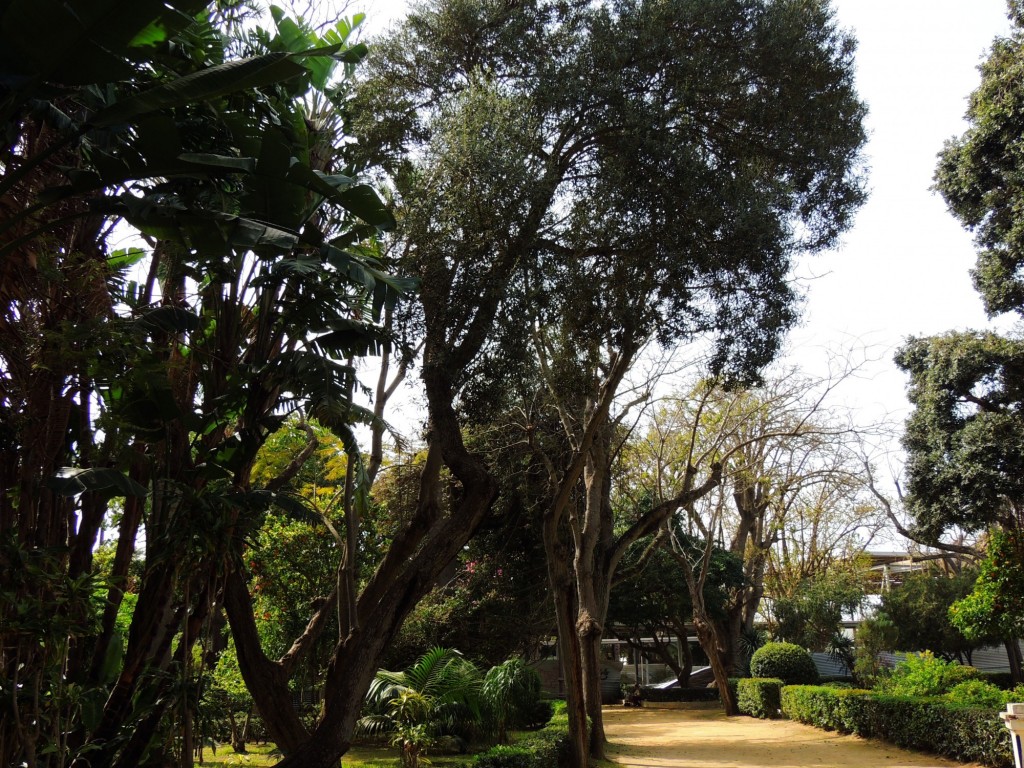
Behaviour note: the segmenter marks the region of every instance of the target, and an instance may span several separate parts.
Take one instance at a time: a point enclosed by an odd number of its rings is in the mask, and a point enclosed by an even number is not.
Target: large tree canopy
[[[1024,399],[1024,343],[1018,330],[1008,335],[974,331],[952,332],[936,337],[909,340],[895,360],[911,377],[909,397],[914,406],[903,440],[907,453],[907,501],[923,540],[936,541],[945,529],[956,527],[969,532],[1002,528],[1013,539],[1024,525],[1024,487],[1021,483],[1024,449]],[[1013,26],[1009,36],[995,41],[988,59],[981,65],[982,83],[972,95],[967,115],[968,131],[945,144],[936,173],[936,186],[954,215],[974,233],[979,252],[973,279],[990,315],[1024,311],[1024,220],[1020,213],[1024,197],[1020,181],[1024,166],[1022,108],[1024,104],[1024,8],[1018,0],[1009,0],[1009,15]],[[1002,617],[993,596],[996,580],[989,557],[973,594],[961,602],[962,630],[1018,632],[1007,608]],[[1014,678],[1020,680],[1022,663],[1016,638],[1005,636]],[[998,529],[992,531],[996,541],[1008,541]]]
[[[1024,355],[1024,341],[987,332],[951,332],[941,336],[909,340],[896,357],[897,364],[912,377],[908,396],[915,409],[907,421],[903,441],[907,454],[907,502],[922,535],[934,540],[951,525],[973,532],[995,523],[1013,527],[1019,524],[1024,507]]]
[[[1018,333],[1005,336],[989,331],[967,331],[920,339],[910,339],[896,357],[897,364],[912,377],[908,396],[915,409],[907,423],[904,444],[908,453],[908,503],[922,533],[933,540],[951,525],[974,531],[994,523],[1013,526],[1020,525],[1024,488],[1020,483],[1024,422],[1021,416],[1024,348]],[[1008,37],[995,40],[989,58],[981,65],[982,83],[972,95],[966,116],[970,127],[961,137],[948,141],[942,152],[934,180],[954,216],[975,233],[979,254],[973,278],[990,314],[1024,311],[1021,267],[1024,263],[1024,233],[1020,211],[1024,193],[1019,180],[1024,164],[1021,115],[1024,102],[1024,33],[1021,4],[1015,0],[1009,3],[1012,31]]]
[[[948,141],[941,154],[935,180],[952,213],[975,234],[979,252],[973,278],[990,314],[1024,311],[1024,227],[1021,223],[1020,208],[1022,190],[1020,178],[1024,165],[1024,7],[1019,0],[1008,0],[1009,16],[1013,26],[1009,36],[995,40],[989,56],[980,67],[983,82],[971,96],[967,116],[970,128],[961,136]]]
[[[405,233],[414,262],[429,283],[426,301],[446,301],[445,317],[461,317],[452,341],[475,329],[479,306],[520,298],[548,324],[556,312],[576,356],[589,356],[596,340],[633,348],[656,331],[663,340],[712,331],[717,336],[720,364],[747,370],[772,359],[780,334],[793,320],[793,292],[786,278],[793,253],[832,245],[863,196],[859,178],[852,173],[863,138],[861,106],[852,87],[852,40],[835,29],[825,3],[739,1],[642,3],[633,1],[577,6],[533,0],[515,3],[446,1],[420,5],[396,32],[379,43],[358,101],[368,146],[392,149],[379,159],[396,171],[395,184],[405,203]],[[498,275],[517,276],[515,293],[507,283],[493,284]]]
[[[747,377],[772,358],[797,312],[789,274],[793,256],[833,244],[863,196],[858,169],[864,109],[852,87],[853,41],[835,27],[827,3],[739,0],[592,3],[441,0],[422,4],[378,46],[357,100],[366,145],[392,174],[402,225],[400,244],[410,269],[422,277],[422,320],[427,330],[446,328],[446,345],[424,355],[424,376],[430,392],[433,370],[453,369],[477,380],[539,370],[545,394],[519,406],[527,413],[542,399],[562,434],[543,447],[534,423],[525,428],[552,481],[544,528],[561,639],[584,627],[583,653],[599,641],[612,569],[634,535],[657,524],[650,517],[620,540],[612,539],[606,501],[612,403],[639,350],[653,337],[664,343],[700,338],[712,343],[713,369]],[[588,489],[571,538],[561,534],[580,479]],[[576,682],[569,682],[571,723],[584,723],[574,704]],[[561,647],[570,677],[573,648]],[[600,708],[589,712],[600,734]]]

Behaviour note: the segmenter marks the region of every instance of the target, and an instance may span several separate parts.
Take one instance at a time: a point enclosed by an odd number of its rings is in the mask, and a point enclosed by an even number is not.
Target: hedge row
[[[783,680],[776,678],[743,678],[737,681],[737,690],[736,701],[740,713],[764,719],[779,717],[781,706],[780,694],[784,684]]]
[[[956,760],[981,763],[998,768],[1013,768],[1013,759],[1008,735],[997,712],[989,708],[966,707],[938,698],[875,695],[868,691],[817,686],[785,686],[781,693],[781,709],[785,717],[825,729],[883,739],[901,747],[939,754]]]
[[[569,749],[568,718],[565,712],[565,702],[555,702],[555,714],[543,729],[526,734],[512,745],[498,745],[476,756],[472,764],[476,768],[554,768],[568,765]]]
[[[718,701],[720,697],[717,688],[681,688],[677,687],[664,689],[653,687],[642,687],[641,693],[642,700],[653,702],[703,702]]]

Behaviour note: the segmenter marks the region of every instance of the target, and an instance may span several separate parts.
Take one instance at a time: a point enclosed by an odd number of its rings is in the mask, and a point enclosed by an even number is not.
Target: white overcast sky
[[[937,155],[945,140],[963,132],[967,97],[980,81],[977,68],[995,37],[1009,32],[1004,0],[833,0],[840,26],[853,32],[858,41],[857,88],[869,108],[867,156],[870,196],[838,250],[806,261],[797,273],[808,280],[803,325],[792,334],[787,365],[797,365],[813,376],[827,373],[830,353],[851,347],[865,348],[868,359],[858,380],[844,386],[843,399],[857,411],[857,421],[865,425],[887,418],[895,427],[906,416],[905,379],[892,362],[893,353],[906,337],[986,325],[988,321],[967,273],[975,260],[971,238],[948,213],[941,198],[930,190]],[[403,0],[353,0],[351,10],[365,10],[369,32],[378,32],[405,11]]]

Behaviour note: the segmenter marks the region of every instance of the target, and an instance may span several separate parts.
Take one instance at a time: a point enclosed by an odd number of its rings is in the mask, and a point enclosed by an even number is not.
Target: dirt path
[[[976,764],[968,765],[900,749],[881,742],[836,734],[786,720],[760,720],[748,717],[726,717],[720,710],[632,709],[608,707],[604,710],[607,735],[610,741],[609,758],[629,768],[805,768],[809,766],[827,766],[831,768],[864,768],[870,766],[884,766],[888,768],[983,768]]]

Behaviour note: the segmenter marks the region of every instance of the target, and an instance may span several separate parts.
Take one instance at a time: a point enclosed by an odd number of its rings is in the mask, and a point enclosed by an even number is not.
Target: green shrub
[[[524,735],[511,746],[499,745],[476,756],[472,764],[476,768],[557,768],[568,763],[569,747],[568,722],[565,701],[554,701],[552,705],[553,715],[547,726],[540,730]]]
[[[719,697],[718,689],[714,687],[708,688],[673,688],[661,689],[653,687],[643,687],[641,691],[642,700],[653,702],[704,702],[717,701]]]
[[[498,745],[477,756],[473,762],[473,766],[477,768],[531,768],[536,764],[532,753],[527,747],[504,745]]]
[[[770,642],[758,649],[751,658],[750,667],[752,676],[760,678],[780,678],[787,684],[811,684],[818,681],[818,673],[810,654],[804,649],[792,643]]]
[[[909,655],[899,663],[889,676],[879,681],[875,688],[877,693],[896,696],[938,696],[946,694],[959,684],[966,681],[979,679],[980,673],[975,668],[937,658],[931,652]]]
[[[783,715],[790,719],[830,730],[867,736],[871,735],[870,720],[866,717],[867,707],[865,700],[870,697],[870,692],[856,689],[841,689],[825,686],[786,686],[781,690],[780,704]]]
[[[968,680],[956,685],[946,694],[946,698],[954,704],[1001,709],[1005,703],[1006,691],[1001,690],[993,684],[979,680]]]
[[[978,762],[996,768],[1011,768],[1013,761],[1009,739],[997,713],[991,709],[965,706],[939,698],[897,696],[847,689],[837,689],[820,686],[787,686],[782,689],[781,704],[784,716],[815,726],[863,736],[880,738],[906,748],[936,753],[965,762]]]
[[[737,705],[740,713],[764,719],[779,717],[781,707],[780,696],[784,681],[778,678],[744,678],[737,681]]]
[[[531,730],[535,730],[540,728],[550,721],[554,713],[553,703],[549,700],[538,699],[532,706],[526,715],[522,724],[524,728]]]
[[[980,672],[980,679],[992,684],[1003,690],[1009,690],[1014,688],[1012,676],[1011,672]]]

